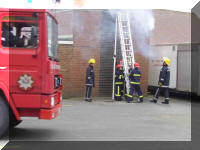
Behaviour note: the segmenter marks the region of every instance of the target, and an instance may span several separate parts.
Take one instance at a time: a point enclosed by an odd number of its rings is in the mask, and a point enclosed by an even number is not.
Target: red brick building
[[[111,98],[112,92],[113,62],[114,37],[115,35],[115,18],[112,13],[109,12],[109,10],[58,10],[53,12],[58,20],[59,24],[60,45],[59,50],[59,55],[61,66],[61,70],[63,74],[64,80],[63,98],[76,97],[83,97],[85,92],[85,75],[86,69],[88,65],[88,60],[92,57],[96,59],[95,70],[95,87],[93,91],[93,96],[110,96]],[[137,43],[134,43],[135,53],[135,60],[140,63],[142,74],[142,79],[141,81],[142,89],[144,93],[147,91],[148,81],[148,57],[144,56],[141,52],[137,47]],[[118,63],[121,57],[119,40],[118,42],[117,47],[118,53],[117,58]],[[158,19],[160,15],[164,11],[154,11],[157,15]],[[136,31],[132,30],[133,43],[134,41],[134,35]],[[157,37],[153,37],[153,41],[155,45]],[[67,40],[68,44],[64,41]],[[167,22],[171,20],[165,20]],[[157,21],[156,24],[160,24]]]

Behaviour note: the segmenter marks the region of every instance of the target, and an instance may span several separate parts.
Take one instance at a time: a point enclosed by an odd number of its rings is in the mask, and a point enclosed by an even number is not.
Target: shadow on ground
[[[23,139],[24,141],[24,137],[26,137],[26,141],[36,139],[34,140],[40,139],[41,142],[41,139],[47,139],[45,138],[50,137],[54,135],[56,131],[48,129],[30,128],[15,128],[11,130],[10,129],[9,137],[10,141],[14,141]]]

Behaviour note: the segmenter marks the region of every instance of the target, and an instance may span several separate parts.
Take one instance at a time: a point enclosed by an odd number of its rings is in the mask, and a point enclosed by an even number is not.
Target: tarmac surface
[[[14,130],[10,131],[10,141],[191,141],[191,104],[190,100],[175,99],[171,99],[170,104],[168,105],[161,104],[163,98],[160,99],[157,104],[150,103],[149,100],[152,95],[145,98],[144,103],[126,103],[125,101],[117,102],[110,99],[112,98],[94,98],[93,102],[87,102],[80,98],[63,100],[63,106],[61,115],[52,121],[40,120],[33,118],[24,118],[24,121],[18,126]]]

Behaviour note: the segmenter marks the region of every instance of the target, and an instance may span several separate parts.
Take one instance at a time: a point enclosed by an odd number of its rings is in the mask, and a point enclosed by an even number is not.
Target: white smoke
[[[131,13],[131,14],[134,20],[134,22],[135,22],[144,30],[146,34],[148,34],[154,29],[155,21],[152,10],[134,10],[129,12]]]
[[[133,34],[132,33],[133,37],[132,38],[138,49],[141,54],[147,57],[148,57],[149,51],[148,51],[150,47],[150,39],[152,35],[152,32],[155,26],[155,21],[152,10],[131,10],[130,12],[129,10],[131,21],[131,27]]]
[[[146,9],[144,10],[140,9],[134,10],[128,10],[130,19],[131,30],[134,47],[138,51],[144,56],[146,57],[150,57],[149,56],[150,40],[152,35],[152,31],[154,30],[155,25],[155,21],[154,16],[152,10]],[[120,10],[115,10],[109,9],[111,10],[108,10],[110,14],[113,18],[116,18],[117,14]],[[123,8],[122,11],[124,11]]]

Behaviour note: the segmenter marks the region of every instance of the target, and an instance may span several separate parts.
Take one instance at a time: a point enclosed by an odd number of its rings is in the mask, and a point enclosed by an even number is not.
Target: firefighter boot
[[[169,104],[169,100],[167,99],[166,98],[164,102],[161,103],[164,104]]]
[[[90,102],[90,99],[86,98],[85,101]]]
[[[89,99],[88,102],[92,102],[92,99]]]
[[[132,103],[134,101],[132,100],[126,100],[127,103]]]
[[[138,103],[142,103],[143,102],[143,98],[139,98],[138,101]]]
[[[153,99],[154,100],[150,100],[150,102],[155,103],[157,103],[157,100]]]

